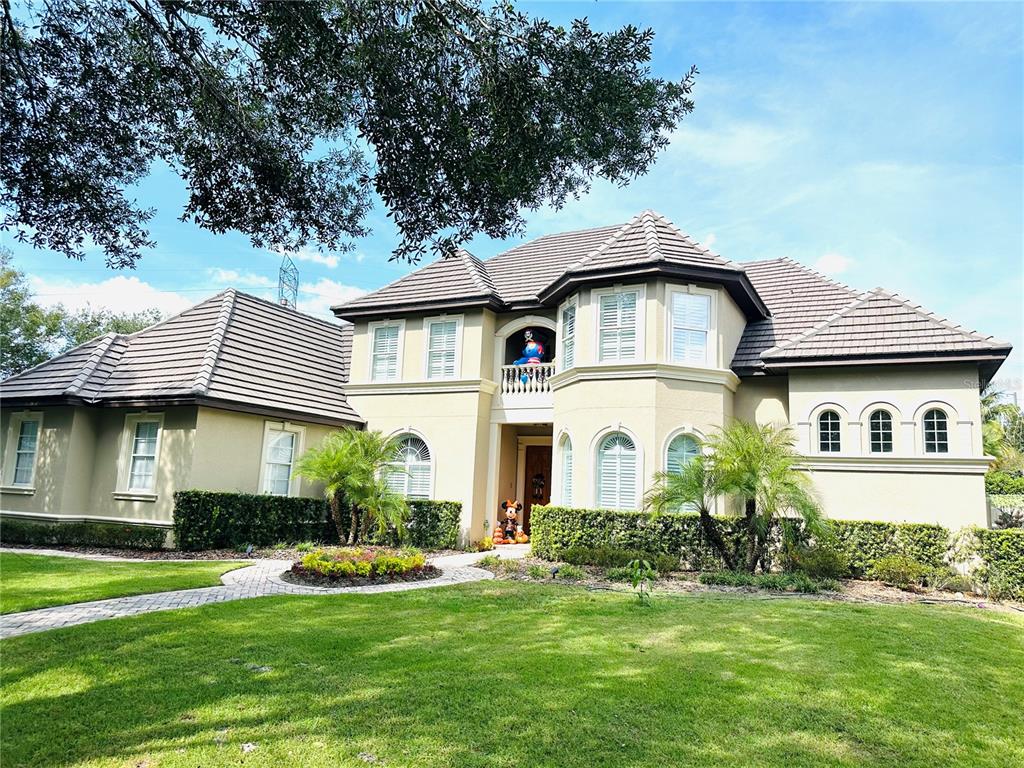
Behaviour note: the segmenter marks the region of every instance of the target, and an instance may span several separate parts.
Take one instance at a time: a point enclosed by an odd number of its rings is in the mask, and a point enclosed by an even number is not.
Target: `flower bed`
[[[288,580],[297,583],[319,586],[356,586],[403,581],[413,581],[434,578],[440,575],[440,570],[427,564],[425,556],[417,550],[407,549],[321,548],[308,553],[295,563],[287,574]]]

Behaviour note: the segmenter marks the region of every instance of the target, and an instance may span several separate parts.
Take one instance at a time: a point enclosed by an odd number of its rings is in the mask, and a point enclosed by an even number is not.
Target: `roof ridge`
[[[581,258],[566,268],[565,272],[567,273],[577,269],[585,265],[604,252],[628,232],[632,230],[645,214],[650,213],[649,211],[644,211],[635,215],[628,221],[617,229],[596,248],[588,253],[584,254]]]
[[[782,262],[789,264],[831,285],[842,288],[854,295],[860,295],[856,290],[848,285],[839,282],[806,265],[787,256],[783,256],[776,260]]]
[[[843,317],[850,312],[866,303],[875,293],[871,289],[860,294],[844,307],[808,329],[789,340],[765,350],[759,356],[764,357],[793,347],[812,337],[823,330],[837,320]]]
[[[232,318],[236,296],[236,289],[230,288],[223,293],[220,309],[207,345],[203,358],[196,373],[191,390],[194,394],[204,394],[208,391],[214,369],[218,361],[227,328]]]
[[[650,211],[656,219],[660,219],[664,224],[672,229],[684,240],[699,251],[715,259],[718,259],[730,266],[743,270],[742,265],[711,250],[696,240],[672,221],[662,214],[655,211]]]
[[[641,213],[640,218],[645,234],[645,243],[648,254],[656,261],[665,261],[664,254],[660,247],[660,239],[655,222],[658,214],[651,210],[647,209]]]
[[[496,290],[482,263],[472,253],[465,249],[461,248],[457,251],[458,257],[462,259],[466,264],[474,284],[484,292],[490,294],[495,294]]]
[[[107,334],[101,334],[85,341],[75,346],[25,369],[2,380],[3,384],[17,379],[70,354],[87,345],[100,342]]]
[[[876,295],[880,295],[903,306],[921,316],[938,323],[946,328],[974,338],[979,341],[1005,343],[991,335],[985,336],[975,330],[966,328],[946,318],[938,316],[934,312],[927,310],[921,305],[915,303],[910,299],[897,293],[881,287],[877,287],[871,291]]]
[[[114,341],[120,335],[114,332],[108,332],[101,337],[99,342],[93,350],[71,383],[63,390],[62,395],[76,395],[90,378]]]

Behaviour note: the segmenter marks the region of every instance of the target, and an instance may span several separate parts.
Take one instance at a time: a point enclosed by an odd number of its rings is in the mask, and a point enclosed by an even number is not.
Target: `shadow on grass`
[[[665,598],[644,610],[627,595],[592,594],[578,589],[501,582],[389,595],[265,598],[109,622],[3,641],[3,765],[129,764],[150,758],[165,766],[268,765],[360,765],[359,752],[373,754],[390,766],[815,765],[1007,765],[1024,759],[1019,737],[1024,696],[1024,623],[1012,617],[957,610],[707,597]],[[256,743],[256,751],[242,756],[244,742]]]

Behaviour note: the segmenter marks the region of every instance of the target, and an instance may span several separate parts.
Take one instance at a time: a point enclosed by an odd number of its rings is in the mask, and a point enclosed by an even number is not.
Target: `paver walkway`
[[[433,558],[428,561],[443,572],[439,578],[424,581],[402,582],[343,588],[330,588],[296,585],[284,581],[280,575],[290,568],[291,562],[284,560],[256,560],[252,565],[225,573],[221,578],[223,584],[219,586],[172,591],[58,606],[0,616],[0,639],[57,628],[140,614],[271,595],[291,594],[296,595],[393,592],[438,587],[494,578],[491,572],[472,565],[487,553],[470,552]],[[528,545],[507,545],[494,551],[499,557],[515,559],[525,557],[529,551]],[[75,555],[57,550],[37,550],[4,548],[0,551],[61,556]],[[95,559],[112,559],[104,556],[88,556]]]

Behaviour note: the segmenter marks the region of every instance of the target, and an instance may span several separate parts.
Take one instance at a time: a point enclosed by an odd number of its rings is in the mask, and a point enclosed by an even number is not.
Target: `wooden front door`
[[[551,479],[552,449],[551,445],[545,446],[528,445],[525,451],[525,463],[523,511],[523,526],[526,533],[530,534],[530,513],[533,505],[545,505],[550,502],[551,494]]]

